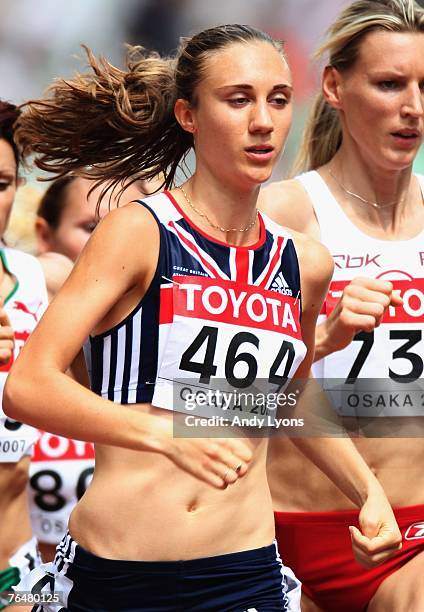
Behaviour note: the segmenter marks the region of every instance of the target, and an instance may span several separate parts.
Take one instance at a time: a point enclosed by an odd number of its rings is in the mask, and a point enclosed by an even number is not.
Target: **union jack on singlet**
[[[147,293],[136,307],[121,323],[104,333],[89,339],[92,391],[119,403],[152,402],[155,406],[173,409],[172,392],[178,380],[186,378],[197,380],[200,386],[209,387],[214,379],[226,380],[231,388],[244,389],[260,380],[271,391],[280,389],[294,373],[307,351],[301,337],[300,320],[301,306],[299,268],[294,244],[289,232],[259,213],[260,237],[256,244],[246,247],[231,246],[210,237],[188,220],[170,193],[164,192],[139,202],[153,214],[160,228],[160,250],[156,272]]]

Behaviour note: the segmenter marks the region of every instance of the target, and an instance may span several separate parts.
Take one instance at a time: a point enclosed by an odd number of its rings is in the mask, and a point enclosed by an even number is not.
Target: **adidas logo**
[[[282,273],[283,272],[279,272],[279,274],[275,278],[272,283],[269,290],[273,291],[278,292],[282,294],[292,296],[292,291],[289,286]]]

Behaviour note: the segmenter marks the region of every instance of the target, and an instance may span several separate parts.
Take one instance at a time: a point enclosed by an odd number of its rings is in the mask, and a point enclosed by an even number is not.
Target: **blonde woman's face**
[[[10,144],[4,139],[0,139],[0,237],[2,237],[6,229],[17,189],[17,168],[13,150]]]
[[[340,74],[339,97],[341,119],[344,130],[344,140],[350,141],[367,161],[388,170],[399,170],[412,164],[421,144],[423,135],[424,99],[424,33],[403,33],[381,31],[373,31],[365,37],[361,44],[358,58],[354,66],[345,73]]]

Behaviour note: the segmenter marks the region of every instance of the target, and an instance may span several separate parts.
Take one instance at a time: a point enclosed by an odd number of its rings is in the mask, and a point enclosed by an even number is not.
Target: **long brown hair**
[[[137,179],[148,180],[163,173],[165,187],[172,186],[177,169],[193,145],[192,135],[181,128],[174,116],[175,101],[181,97],[196,106],[196,86],[204,77],[207,60],[213,52],[233,43],[244,43],[255,40],[266,41],[281,52],[281,45],[267,34],[249,26],[239,25],[225,25],[209,29],[182,41],[176,58],[164,58],[138,47],[129,48],[125,70],[121,70],[103,58],[97,59],[89,49],[85,46],[90,72],[78,74],[71,80],[59,80],[52,85],[44,99],[30,101],[23,106],[23,114],[18,124],[17,140],[25,156],[34,153],[37,167],[59,176],[64,176],[75,173],[86,178],[97,179],[96,185],[106,181],[110,190],[120,184],[122,190]]]
[[[329,29],[327,39],[314,54],[315,59],[329,53],[329,64],[341,72],[346,71],[354,65],[357,59],[362,41],[370,31],[383,30],[394,32],[424,32],[424,10],[413,0],[357,0],[344,10]],[[338,112],[328,104],[321,92],[316,98],[309,115],[300,148],[292,172],[293,176],[302,171],[315,169],[327,163],[336,153],[342,143],[342,132]]]

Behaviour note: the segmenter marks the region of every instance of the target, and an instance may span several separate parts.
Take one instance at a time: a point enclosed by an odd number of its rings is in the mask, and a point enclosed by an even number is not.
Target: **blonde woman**
[[[422,408],[407,382],[422,381],[424,346],[424,233],[423,178],[413,174],[412,166],[422,141],[424,108],[424,10],[411,0],[358,0],[345,9],[331,27],[327,39],[317,54],[330,56],[322,78],[322,91],[314,105],[304,139],[298,164],[306,172],[292,180],[275,184],[263,192],[262,208],[276,220],[324,242],[333,256],[335,267],[322,318],[316,332],[315,374],[331,386],[331,378],[345,380],[350,391],[337,406],[342,415],[365,421],[364,436],[354,439],[356,446],[387,492],[403,534],[403,550],[379,567],[368,571],[354,562],[350,549],[349,525],[358,524],[358,515],[351,502],[288,441],[274,438],[270,452],[269,474],[276,514],[277,538],[286,552],[286,559],[303,582],[304,610],[359,612],[367,607],[368,612],[418,612],[424,609],[424,493]],[[298,472],[303,473],[302,487],[298,487]],[[288,498],[286,490],[296,491]]]

